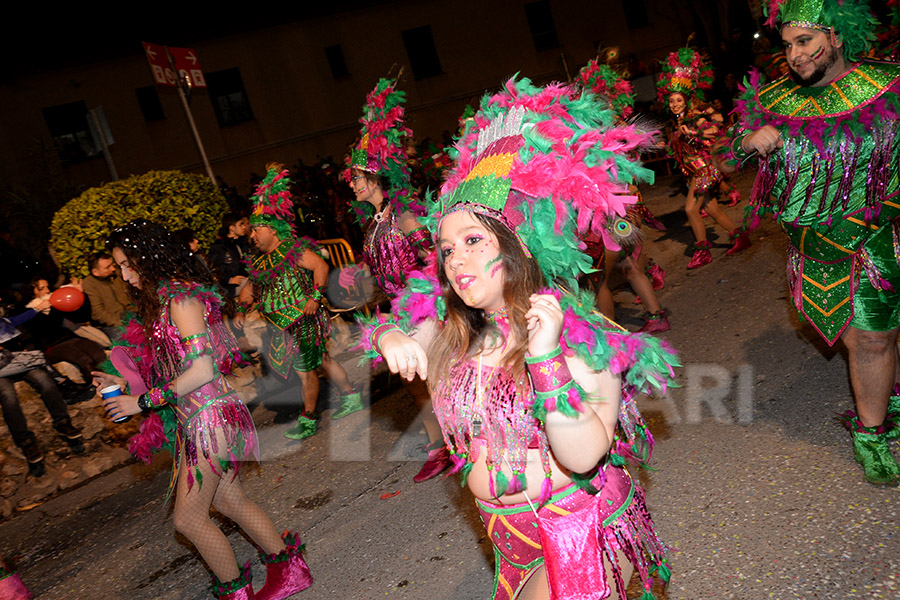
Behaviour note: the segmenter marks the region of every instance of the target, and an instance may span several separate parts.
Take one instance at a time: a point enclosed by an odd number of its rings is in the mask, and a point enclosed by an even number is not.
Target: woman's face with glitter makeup
[[[498,310],[504,307],[503,289],[505,278],[505,271],[497,237],[470,212],[465,210],[459,210],[444,217],[441,222],[438,246],[443,263],[444,272],[453,290],[468,306],[489,311]]]

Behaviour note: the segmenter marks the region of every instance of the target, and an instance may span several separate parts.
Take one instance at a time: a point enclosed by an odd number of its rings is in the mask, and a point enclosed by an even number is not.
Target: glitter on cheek
[[[498,254],[496,257],[490,260],[485,264],[484,271],[488,273],[488,270],[502,259],[502,255]],[[491,276],[493,276],[493,269],[491,272]]]

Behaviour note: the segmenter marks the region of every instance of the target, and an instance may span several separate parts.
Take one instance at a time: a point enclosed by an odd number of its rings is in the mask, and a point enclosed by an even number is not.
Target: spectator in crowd
[[[9,317],[0,317],[0,404],[5,422],[15,443],[21,450],[28,464],[30,473],[39,478],[46,472],[43,456],[34,434],[28,427],[15,386],[16,381],[23,380],[32,385],[39,394],[52,419],[54,429],[69,445],[74,453],[81,454],[84,450],[81,431],[73,425],[63,397],[52,376],[46,358],[40,351],[32,350],[12,351],[8,348],[10,342],[21,335],[18,326],[33,318],[37,311],[29,308],[25,312]]]
[[[239,213],[229,212],[223,216],[219,239],[211,245],[208,254],[208,260],[215,273],[220,284],[226,292],[228,297],[233,298],[237,296],[247,280],[247,270],[244,258],[250,254],[249,229],[248,219]]]
[[[117,275],[113,260],[109,253],[99,252],[91,255],[88,261],[90,275],[82,280],[82,289],[90,302],[92,320],[111,338],[118,338],[117,330],[122,324],[122,317],[129,304],[128,294],[126,284]]]

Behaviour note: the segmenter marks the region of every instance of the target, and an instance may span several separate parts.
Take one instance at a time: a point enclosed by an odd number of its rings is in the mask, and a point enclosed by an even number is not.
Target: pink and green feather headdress
[[[607,103],[623,119],[628,119],[632,114],[635,101],[632,84],[608,64],[598,64],[597,59],[592,59],[579,72],[576,78],[576,85],[580,86],[583,92],[589,92]]]
[[[868,52],[876,38],[875,30],[879,23],[870,12],[867,0],[767,0],[762,7],[767,18],[765,24],[771,27],[802,27],[832,32],[843,40],[844,57],[851,61],[859,60]]]
[[[406,94],[396,88],[397,80],[381,78],[373,90],[367,95],[362,117],[358,120],[362,126],[359,140],[350,153],[342,177],[350,184],[351,169],[355,168],[380,176],[387,186],[383,191],[388,199],[401,203],[404,210],[424,210],[416,202],[411,186],[406,143],[412,139],[412,131],[404,125]],[[354,209],[363,216],[371,216],[373,209],[369,203],[360,203],[353,201]]]
[[[660,63],[662,68],[656,84],[658,91],[658,100],[663,101],[671,94],[680,93],[688,97],[694,96],[701,100],[704,100],[704,92],[712,89],[714,78],[713,70],[705,62],[699,52],[690,47],[685,47],[669,54],[667,58]]]
[[[580,239],[590,231],[601,236],[611,249],[619,247],[605,226],[611,217],[622,216],[637,197],[628,194],[627,184],[653,180],[653,173],[632,156],[652,136],[631,126],[615,126],[616,115],[589,96],[579,97],[570,86],[559,84],[536,87],[527,79],[511,78],[499,93],[483,97],[480,108],[451,152],[456,161],[427,220],[436,233],[442,217],[457,210],[467,210],[491,216],[501,221],[515,233],[528,254],[534,257],[549,283],[577,289],[577,276],[590,271],[592,263]]]
[[[280,239],[288,239],[294,237],[294,219],[293,204],[290,186],[289,172],[283,165],[276,163],[271,163],[266,166],[267,170],[266,176],[257,186],[251,199],[253,207],[249,220],[250,225],[266,225],[272,228]]]

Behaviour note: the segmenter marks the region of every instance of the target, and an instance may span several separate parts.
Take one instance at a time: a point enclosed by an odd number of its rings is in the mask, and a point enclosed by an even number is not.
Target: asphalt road
[[[828,347],[798,320],[787,298],[784,270],[786,239],[771,221],[753,233],[753,247],[735,257],[725,257],[726,233],[716,230],[713,263],[696,271],[685,271],[691,239],[673,177],[665,177],[643,193],[652,210],[670,229],[664,233],[648,232],[654,243],[647,251],[669,274],[659,299],[671,314],[672,330],[662,335],[679,350],[683,366],[677,373],[681,386],[664,397],[640,400],[655,435],[654,470],[639,473],[661,536],[671,547],[672,580],[665,599],[900,599],[899,491],[867,485],[853,460],[849,437],[834,418],[852,405],[845,358],[839,349]],[[260,467],[249,466],[242,476],[246,488],[281,528],[297,529],[306,543],[315,585],[296,597],[309,600],[399,598],[469,600],[490,598],[493,560],[471,498],[454,477],[414,485],[411,479],[421,465],[424,432],[403,389],[391,384],[376,393],[372,408],[332,423],[325,417],[322,432],[305,442],[286,441],[265,406],[256,409],[264,455]],[[164,456],[150,467],[126,466],[0,523],[0,554],[20,554],[22,580],[42,599],[209,599],[207,573],[187,543],[173,533],[170,510],[162,504],[170,471]],[[631,291],[617,290],[617,319],[632,330],[640,326],[642,315]],[[255,558],[252,546],[235,528],[227,528],[240,562]],[[341,356],[356,380],[367,380],[370,372],[349,352]],[[746,174],[738,179],[739,189],[747,194],[751,180]],[[258,587],[265,572],[256,560],[253,572]]]

